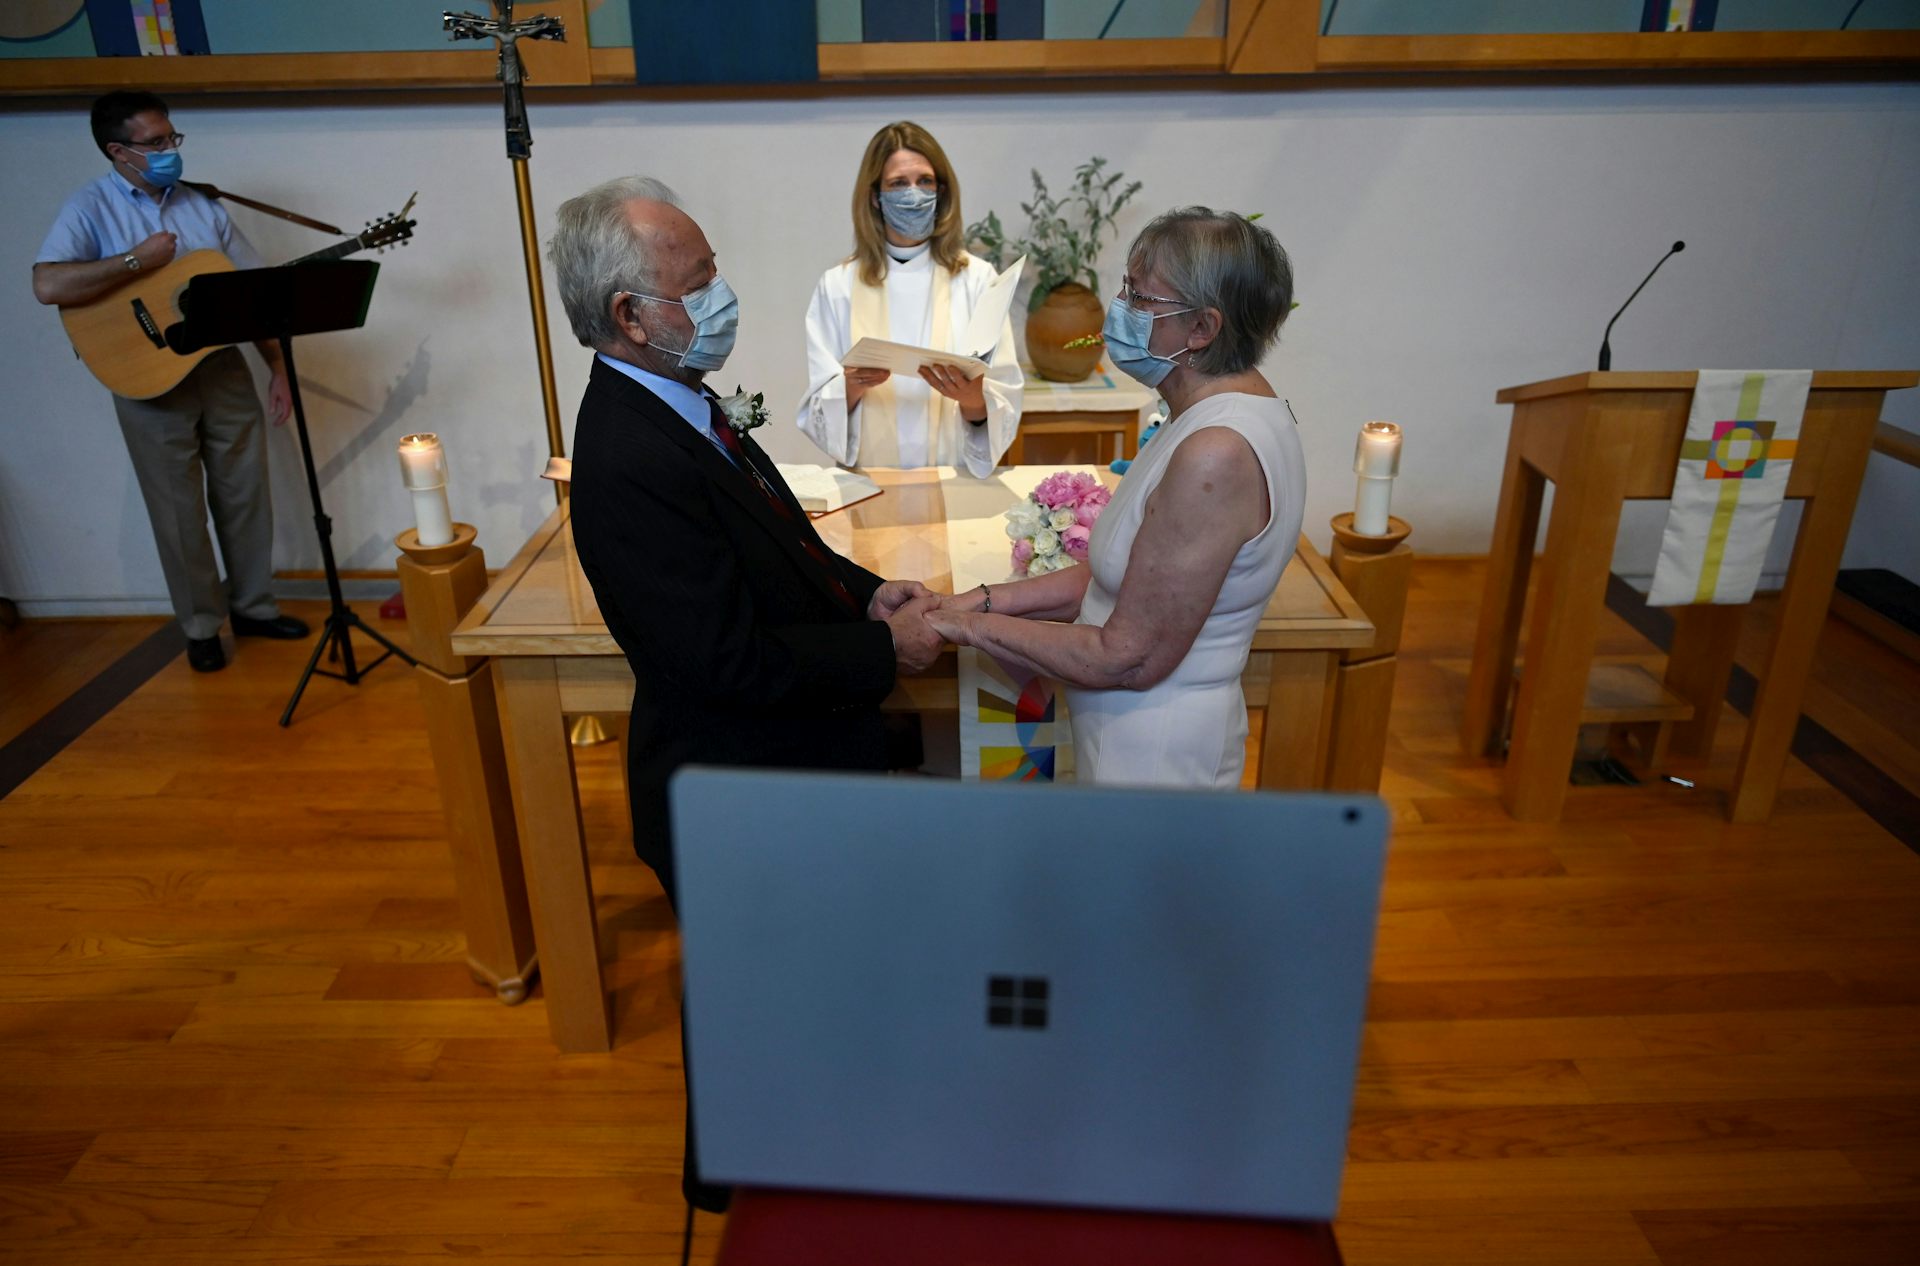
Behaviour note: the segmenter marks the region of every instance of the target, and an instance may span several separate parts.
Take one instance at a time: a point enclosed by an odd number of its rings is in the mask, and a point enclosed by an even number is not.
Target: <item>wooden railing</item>
[[[1912,466],[1920,466],[1920,435],[1894,426],[1882,421],[1876,429],[1873,445],[1874,450]]]

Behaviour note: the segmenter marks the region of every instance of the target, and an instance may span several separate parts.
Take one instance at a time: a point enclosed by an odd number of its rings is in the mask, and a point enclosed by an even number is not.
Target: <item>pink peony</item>
[[[1077,524],[1064,530],[1061,534],[1062,546],[1066,553],[1077,560],[1084,561],[1087,556],[1090,537],[1090,528],[1082,524]]]
[[[1023,538],[1014,542],[1012,549],[1012,561],[1016,570],[1024,569],[1030,561],[1034,552],[1033,541],[1029,538]]]
[[[1111,492],[1102,485],[1097,485],[1082,496],[1076,508],[1078,520],[1083,525],[1090,528],[1097,521],[1104,509],[1111,501]]]
[[[1107,492],[1095,477],[1081,472],[1057,472],[1041,482],[1033,494],[1034,499],[1041,505],[1051,509],[1078,507],[1087,498],[1097,493],[1105,496]]]
[[[1046,508],[1057,508],[1070,504],[1075,494],[1070,473],[1060,472],[1043,479],[1032,494],[1035,501]]]

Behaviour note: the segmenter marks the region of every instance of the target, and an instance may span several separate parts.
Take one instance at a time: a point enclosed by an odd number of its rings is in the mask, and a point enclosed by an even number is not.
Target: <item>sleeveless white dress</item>
[[[1264,530],[1241,546],[1210,612],[1185,658],[1166,679],[1146,691],[1067,689],[1078,781],[1110,785],[1236,788],[1241,781],[1248,728],[1240,681],[1257,623],[1295,549],[1304,510],[1304,461],[1295,425],[1280,399],[1232,393],[1205,398],[1161,431],[1140,452],[1091,534],[1088,564],[1093,571],[1077,623],[1102,626],[1113,612],[1148,501],[1180,444],[1200,430],[1222,426],[1244,437],[1261,463],[1267,482],[1271,517]]]

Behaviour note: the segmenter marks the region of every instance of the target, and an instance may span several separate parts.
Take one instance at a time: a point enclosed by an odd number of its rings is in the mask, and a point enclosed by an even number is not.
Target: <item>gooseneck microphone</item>
[[[1610,334],[1614,324],[1659,269],[1671,256],[1684,250],[1686,245],[1684,241],[1675,241],[1670,249],[1654,267],[1609,322],[1604,334],[1598,360],[1598,369],[1603,372],[1610,369],[1611,363]]]

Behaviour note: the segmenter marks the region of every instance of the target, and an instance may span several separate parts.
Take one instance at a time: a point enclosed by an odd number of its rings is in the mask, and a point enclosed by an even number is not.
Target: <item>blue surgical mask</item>
[[[1156,315],[1133,307],[1124,297],[1116,296],[1109,304],[1102,334],[1110,358],[1115,367],[1148,387],[1157,387],[1177,365],[1176,356],[1158,356],[1148,349],[1154,321],[1194,310],[1190,307]]]
[[[716,371],[722,368],[735,344],[739,314],[739,301],[723,278],[717,274],[708,284],[676,300],[633,292],[624,292],[635,297],[682,306],[694,324],[694,339],[685,349],[675,349],[656,342],[649,344],[677,356],[682,367],[702,371]]]
[[[881,212],[887,225],[895,234],[911,243],[923,241],[931,236],[937,215],[938,193],[915,187],[884,190],[879,196]]]
[[[156,153],[145,153],[145,179],[152,185],[163,188],[171,187],[181,178],[183,171],[183,159],[179,150],[167,150]]]

